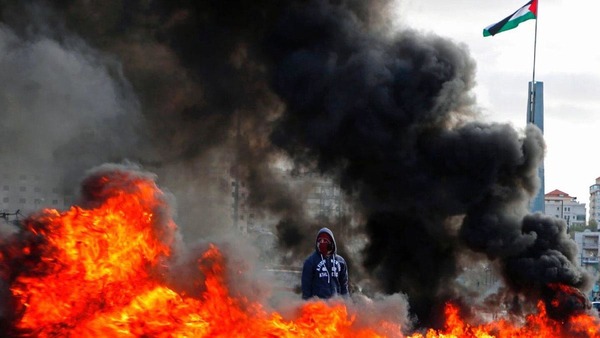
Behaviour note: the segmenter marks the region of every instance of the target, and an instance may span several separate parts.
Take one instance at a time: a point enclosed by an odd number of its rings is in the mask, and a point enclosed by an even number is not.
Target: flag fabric
[[[502,20],[487,27],[483,31],[483,36],[493,36],[498,33],[512,29],[517,27],[521,23],[528,20],[537,18],[537,8],[538,0],[531,0],[512,14]]]

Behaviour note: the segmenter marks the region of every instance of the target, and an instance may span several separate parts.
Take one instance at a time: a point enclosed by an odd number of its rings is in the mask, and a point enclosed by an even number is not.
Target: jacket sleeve
[[[314,271],[312,262],[309,258],[305,260],[303,267],[301,279],[302,299],[306,300],[313,296],[312,291],[312,285],[313,275]]]
[[[347,265],[344,259],[342,266],[342,270],[339,276],[340,290],[340,294],[344,296],[349,296],[349,280],[347,266]]]

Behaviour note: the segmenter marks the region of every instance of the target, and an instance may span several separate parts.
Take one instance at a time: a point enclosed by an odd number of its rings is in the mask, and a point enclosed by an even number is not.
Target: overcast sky
[[[544,132],[547,148],[545,163],[545,193],[558,188],[586,204],[589,213],[589,188],[600,175],[600,157],[598,153],[598,133],[600,127],[600,49],[594,38],[597,14],[600,9],[600,3],[596,0],[539,0],[538,11],[535,80],[544,82]],[[508,16],[525,4],[528,0],[453,0],[405,0],[398,3],[398,22],[416,29],[450,38],[467,46],[477,63],[477,84],[475,93],[486,120],[510,123],[520,131],[525,126],[528,82],[533,78],[535,27],[535,20],[526,21],[514,29],[484,38],[482,34],[483,28]]]

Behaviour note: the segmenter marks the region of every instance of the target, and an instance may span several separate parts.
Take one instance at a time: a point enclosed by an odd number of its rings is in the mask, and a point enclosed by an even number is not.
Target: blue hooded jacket
[[[303,267],[301,282],[302,294],[302,298],[306,300],[315,296],[321,298],[326,299],[338,295],[346,296],[349,294],[347,265],[343,257],[337,254],[337,247],[334,236],[331,230],[327,228],[321,228],[317,234],[316,239],[321,233],[325,232],[329,234],[333,241],[333,253],[328,257],[323,256],[319,251],[317,242],[315,238],[315,252],[306,258]]]

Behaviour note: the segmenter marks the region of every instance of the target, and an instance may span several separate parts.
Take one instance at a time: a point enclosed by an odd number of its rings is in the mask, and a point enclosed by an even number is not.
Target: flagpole
[[[537,28],[539,13],[539,2],[537,5],[537,11],[535,21],[534,43],[533,62],[533,67],[531,87],[530,94],[530,114],[528,122],[532,123],[536,122],[534,121],[535,111],[534,113],[535,105],[536,94],[535,73],[536,60],[537,40]]]
[[[540,15],[536,14],[535,27],[534,40],[534,44],[533,63],[533,68],[532,83],[535,83],[535,72],[536,58],[537,34],[538,16]],[[539,2],[538,4],[538,14],[539,12]]]

